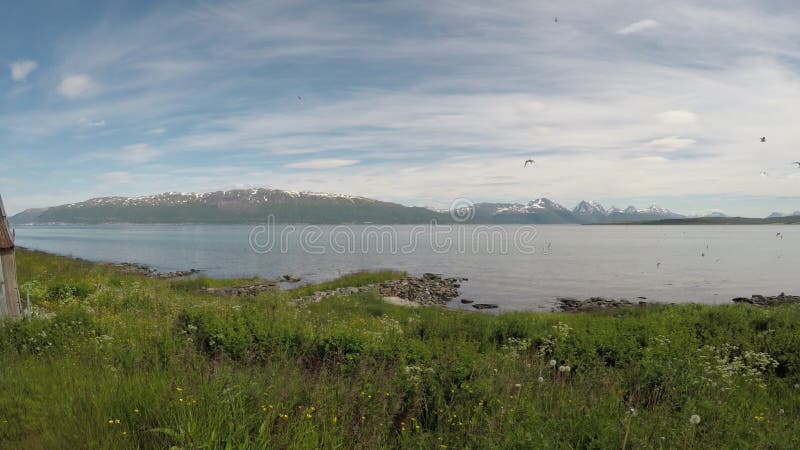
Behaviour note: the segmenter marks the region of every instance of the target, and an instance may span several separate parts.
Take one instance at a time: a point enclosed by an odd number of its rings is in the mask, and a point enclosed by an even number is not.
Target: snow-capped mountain
[[[10,219],[16,224],[33,223],[247,223],[262,222],[272,215],[277,223],[319,223],[323,224],[354,223],[427,223],[433,220],[442,223],[457,221],[450,212],[435,211],[428,208],[407,206],[358,196],[313,192],[299,192],[260,188],[256,189],[240,189],[202,193],[171,192],[139,197],[104,197],[48,208],[24,211]],[[645,221],[685,217],[658,206],[641,209],[631,206],[625,209],[613,208],[607,209],[597,202],[581,201],[572,211],[547,198],[538,198],[526,203],[479,203],[460,213],[472,223],[495,223],[578,224]]]
[[[172,192],[140,197],[104,197],[53,207],[38,211],[29,210],[15,216],[15,223],[243,223],[263,222],[270,214],[278,223],[423,223],[432,219],[442,220],[450,217],[419,207],[413,207],[361,197],[336,194],[311,192],[298,192],[259,188],[230,190],[205,193],[188,193]]]
[[[595,223],[604,221],[608,214],[608,211],[600,204],[594,201],[582,201],[571,211],[579,220],[579,222],[586,223]]]

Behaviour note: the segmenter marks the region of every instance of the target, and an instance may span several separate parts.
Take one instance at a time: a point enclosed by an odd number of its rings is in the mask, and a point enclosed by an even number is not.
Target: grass
[[[0,448],[364,448],[545,448],[800,448],[800,306],[788,305],[768,309],[744,305],[707,306],[685,305],[622,310],[601,314],[552,314],[514,313],[495,316],[426,307],[410,309],[384,304],[375,293],[354,294],[296,307],[287,301],[318,289],[369,284],[399,275],[391,272],[353,274],[330,283],[250,298],[230,299],[200,295],[195,285],[125,275],[107,266],[22,250],[18,253],[19,281],[43,317],[0,324]],[[692,414],[701,417],[698,424],[689,423]]]

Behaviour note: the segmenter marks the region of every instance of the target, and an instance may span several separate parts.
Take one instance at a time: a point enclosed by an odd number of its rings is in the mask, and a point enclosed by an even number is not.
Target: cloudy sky
[[[617,206],[658,204],[686,214],[720,210],[730,214],[755,215],[800,210],[800,171],[790,163],[800,160],[800,45],[800,5],[791,1],[491,1],[478,0],[178,2],[54,1],[5,3],[0,27],[0,191],[10,212],[107,195],[141,195],[167,191],[203,191],[256,186],[353,194],[416,205],[444,207],[459,196],[476,201],[527,201],[543,195],[571,207],[583,198]],[[521,166],[528,157],[538,161],[535,168]]]

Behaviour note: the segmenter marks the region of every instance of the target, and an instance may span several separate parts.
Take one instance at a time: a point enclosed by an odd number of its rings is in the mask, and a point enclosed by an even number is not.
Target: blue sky
[[[299,1],[266,2],[107,2],[67,1],[6,3],[0,24],[0,191],[10,212],[110,195],[144,195],[167,191],[205,191],[253,186],[346,193],[423,206],[447,207],[455,197],[481,201],[526,201],[545,195],[569,207],[586,198],[617,206],[658,204],[686,214],[713,211],[755,216],[800,210],[800,171],[790,164],[800,158],[795,132],[800,107],[800,6],[790,1],[594,1],[454,1]],[[537,167],[521,168],[527,158],[537,159]]]

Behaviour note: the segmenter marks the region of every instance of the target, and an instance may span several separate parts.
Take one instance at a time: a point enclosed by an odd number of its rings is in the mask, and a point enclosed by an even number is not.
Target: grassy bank
[[[224,281],[169,282],[124,275],[111,267],[21,250],[18,255],[19,281],[45,317],[0,324],[0,448],[365,448],[800,448],[800,306],[788,305],[767,309],[747,305],[709,306],[688,305],[621,310],[604,314],[549,314],[517,313],[494,316],[432,308],[407,309],[384,304],[376,294],[360,294],[297,307],[288,305],[288,299],[312,292],[315,287],[239,300],[204,295],[199,288]],[[370,284],[397,275],[389,273],[351,275],[324,287]]]

